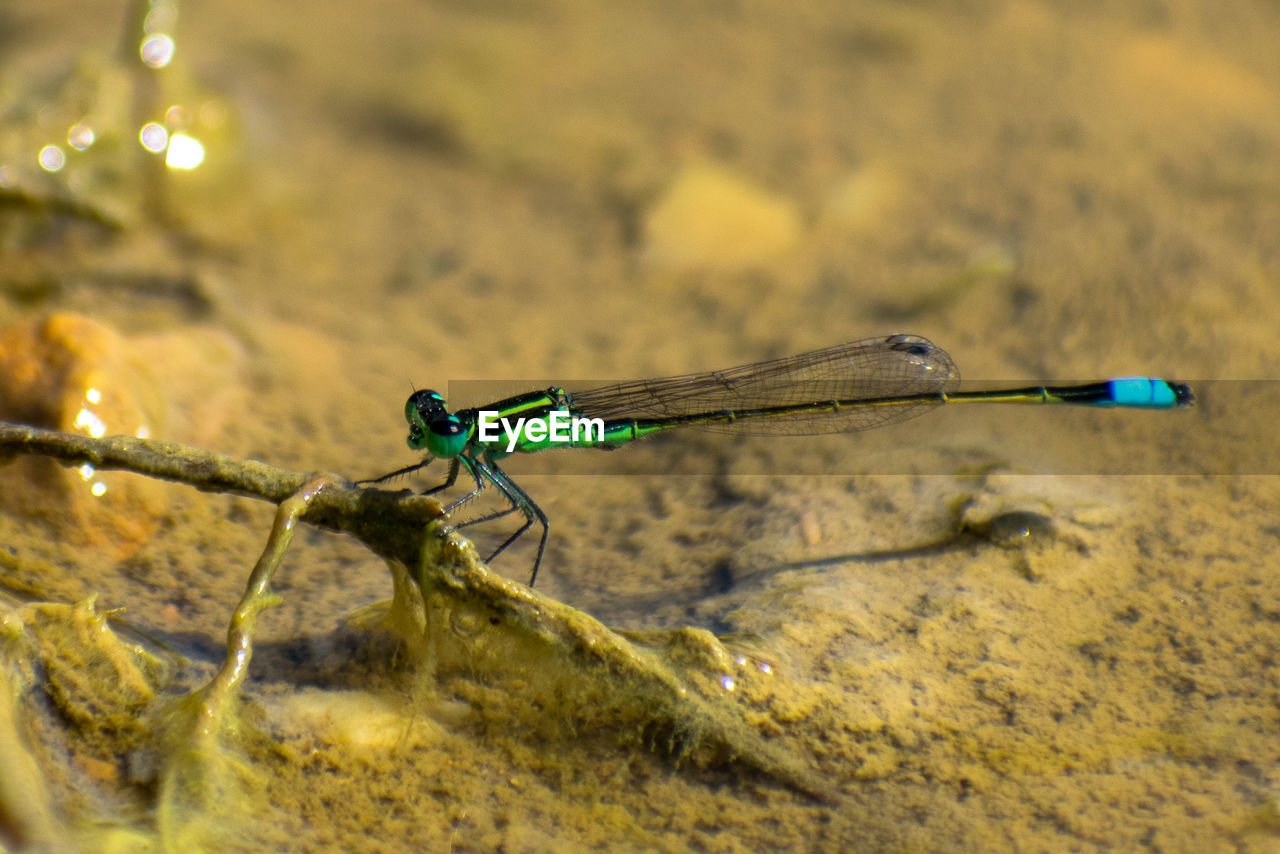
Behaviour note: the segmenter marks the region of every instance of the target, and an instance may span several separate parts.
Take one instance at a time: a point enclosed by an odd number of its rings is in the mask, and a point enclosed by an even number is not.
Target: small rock
[[[754,185],[744,178],[722,168],[704,165],[685,169],[648,212],[645,222],[645,259],[656,266],[679,271],[700,269],[739,271],[759,267],[777,258],[795,246],[801,233],[801,218],[793,203]]]

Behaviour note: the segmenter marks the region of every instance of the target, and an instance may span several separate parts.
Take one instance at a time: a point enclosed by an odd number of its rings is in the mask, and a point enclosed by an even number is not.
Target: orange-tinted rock
[[[83,316],[62,314],[20,324],[0,333],[0,419],[94,436],[125,435],[168,439],[166,424],[169,420],[166,382],[184,364],[200,360],[181,335],[160,338],[129,339],[104,324]],[[47,459],[21,458],[0,469],[0,510],[18,517],[44,521],[52,535],[69,542],[105,546],[119,558],[129,554],[148,539],[166,510],[161,485],[140,475],[124,472],[98,472],[88,466],[66,467]]]

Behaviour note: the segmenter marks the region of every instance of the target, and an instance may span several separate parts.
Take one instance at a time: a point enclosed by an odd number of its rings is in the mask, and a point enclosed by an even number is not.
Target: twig
[[[17,454],[34,454],[52,458],[68,465],[89,464],[100,470],[125,470],[151,477],[184,483],[202,491],[246,496],[280,504],[321,473],[294,471],[251,460],[246,461],[176,443],[125,436],[97,438],[0,421],[0,463]],[[417,564],[422,532],[427,524],[443,515],[439,503],[431,497],[359,487],[335,474],[330,485],[310,500],[300,518],[312,525],[355,536],[376,553],[411,566]]]

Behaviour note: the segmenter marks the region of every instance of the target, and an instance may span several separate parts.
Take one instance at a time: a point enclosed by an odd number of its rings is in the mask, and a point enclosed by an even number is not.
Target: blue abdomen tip
[[[1177,396],[1170,384],[1163,380],[1140,377],[1115,379],[1109,382],[1112,404],[1118,406],[1145,408],[1171,408],[1177,405]]]

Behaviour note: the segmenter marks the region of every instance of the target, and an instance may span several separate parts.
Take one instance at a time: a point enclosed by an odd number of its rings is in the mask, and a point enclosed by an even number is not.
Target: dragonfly
[[[506,499],[507,507],[460,523],[457,528],[484,523],[519,512],[525,523],[503,541],[486,560],[490,563],[537,523],[542,527],[529,585],[535,584],[551,528],[545,511],[497,464],[508,456],[557,448],[615,449],[668,430],[689,427],[735,434],[799,436],[862,431],[898,423],[950,403],[1044,404],[1164,410],[1193,406],[1196,398],[1188,385],[1147,377],[1129,377],[1068,386],[1041,385],[997,390],[959,391],[959,372],[949,354],[926,338],[906,333],[851,342],[812,352],[720,370],[633,381],[572,393],[559,386],[536,390],[477,407],[451,412],[444,397],[434,390],[415,390],[405,403],[409,448],[427,452],[422,461],[367,482],[378,483],[423,469],[439,458],[450,464],[445,481],[423,493],[431,494],[451,488],[464,468],[474,481],[474,489],[444,507],[447,517],[476,498],[491,484]]]

